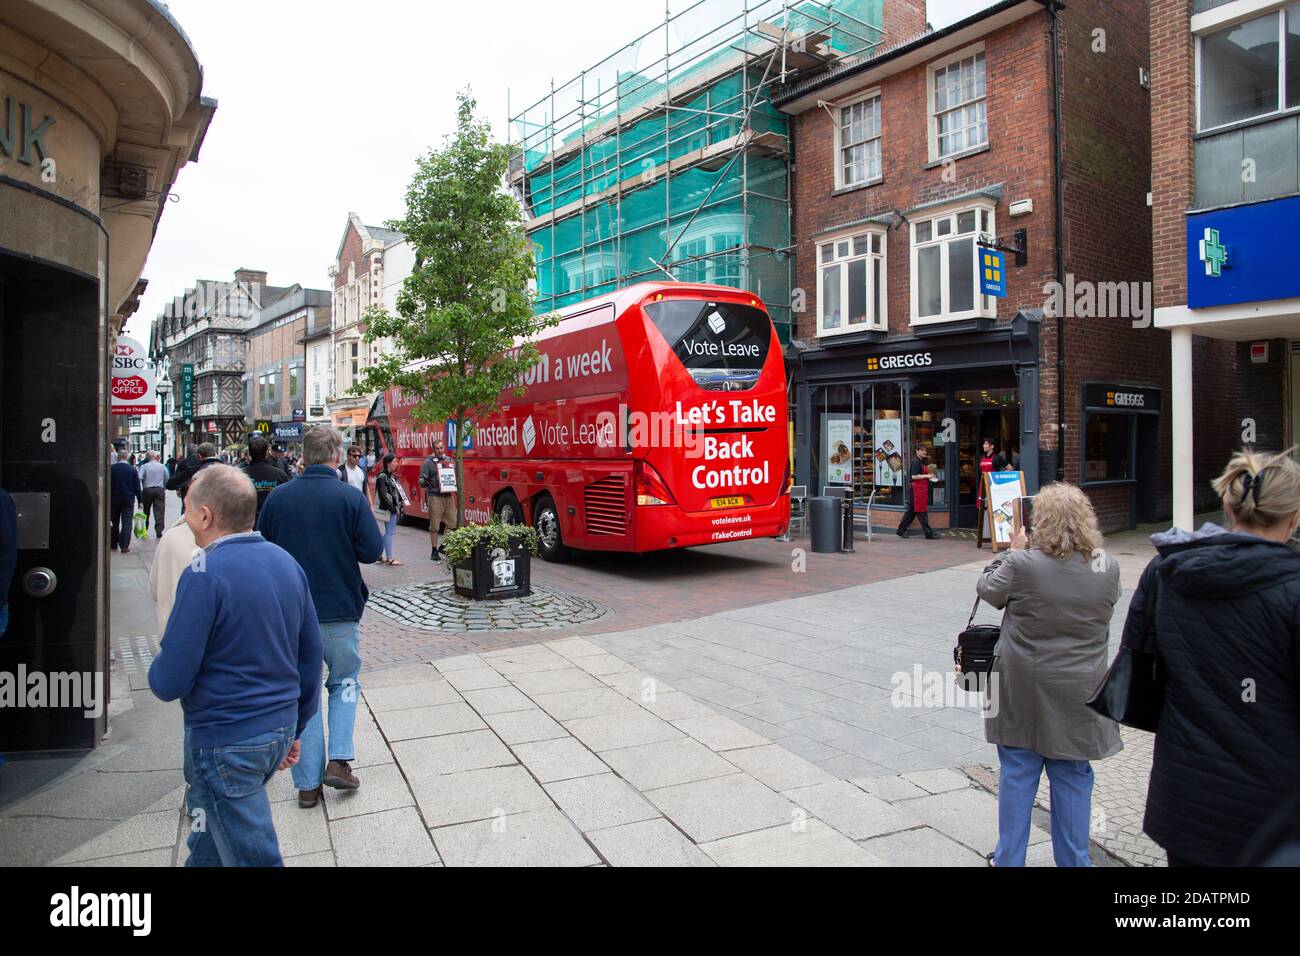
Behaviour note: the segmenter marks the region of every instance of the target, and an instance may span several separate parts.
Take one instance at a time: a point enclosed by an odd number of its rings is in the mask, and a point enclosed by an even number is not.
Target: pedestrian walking
[[[301,479],[272,490],[262,509],[258,527],[263,535],[292,554],[305,571],[321,626],[329,703],[328,750],[324,723],[319,712],[304,730],[302,759],[293,772],[300,807],[312,808],[320,801],[323,785],[341,789],[356,789],[361,783],[350,767],[356,757],[353,736],[360,685],[360,620],[369,594],[357,563],[376,563],[384,548],[370,504],[362,493],[338,478],[342,435],[330,426],[319,426],[305,432],[303,458],[307,465]]]
[[[149,673],[149,686],[161,701],[181,700],[185,720],[184,775],[189,788],[186,799],[191,819],[188,866],[281,866],[282,860],[265,786],[277,770],[295,766],[301,756],[301,734],[320,708],[321,634],[305,574],[292,557],[251,530],[256,507],[256,493],[247,477],[232,467],[219,464],[204,470],[191,484],[186,519],[203,554],[201,566],[187,568],[181,576],[175,606]]]
[[[243,471],[250,478],[257,493],[257,513],[259,517],[268,495],[276,488],[290,480],[284,470],[268,459],[270,444],[263,438],[257,435],[249,443],[249,464],[243,467]]]
[[[1143,829],[1167,853],[1169,866],[1228,866],[1238,864],[1252,837],[1300,787],[1300,554],[1287,544],[1300,524],[1300,466],[1287,454],[1239,452],[1212,485],[1221,498],[1226,527],[1207,522],[1195,533],[1176,529],[1151,536],[1158,553],[1144,571],[1131,600],[1122,640],[1125,647],[1155,655],[1156,671],[1163,689]]]
[[[110,470],[111,493],[110,500],[111,549],[118,549],[123,553],[129,553],[132,534],[135,506],[142,493],[140,475],[129,462],[130,454],[124,450],[117,453],[118,460]]]
[[[285,456],[285,446],[281,444],[275,444],[272,449],[271,459],[273,464],[280,468],[287,478],[292,479],[295,477],[295,473],[288,460]]]
[[[206,442],[196,446],[190,445],[191,452],[180,461],[166,485],[167,490],[176,491],[181,502],[182,515],[185,510],[185,499],[188,489],[188,485],[206,460],[216,461],[216,447],[212,444]]]
[[[396,457],[393,453],[387,453],[382,460],[382,469],[375,481],[376,496],[380,513],[386,513],[383,541],[384,555],[379,562],[392,566],[400,566],[403,562],[395,559],[393,547],[395,530],[399,519],[410,501],[394,473]]]
[[[361,454],[359,447],[353,446],[347,450],[347,461],[339,467],[338,472],[340,480],[344,481],[361,491],[364,495],[367,491],[367,476],[364,467],[360,464]]]
[[[436,438],[432,441],[431,453],[422,464],[417,483],[425,492],[431,539],[431,560],[440,560],[443,553],[438,539],[444,529],[455,529],[457,525],[457,504],[455,491],[442,491],[438,470],[440,466],[450,466],[455,463],[447,456],[444,439]]]
[[[196,544],[194,535],[186,519],[186,514],[182,510],[182,515],[164,534],[154,553],[149,572],[149,592],[155,603],[155,611],[159,634],[163,633],[167,626],[181,575],[185,569],[194,563],[201,550]],[[186,489],[202,472],[220,463],[214,457],[201,460],[187,483]]]
[[[1119,567],[1104,551],[1096,516],[1086,495],[1076,486],[1055,482],[1043,488],[1034,500],[1032,542],[1021,528],[1013,538],[1011,550],[998,556],[984,571],[976,588],[981,599],[1005,611],[988,691],[995,706],[985,720],[985,739],[997,745],[999,760],[999,838],[989,864],[999,867],[1024,866],[1034,801],[1044,767],[1050,783],[1052,850],[1057,867],[1089,867],[1089,838],[1094,777],[1090,761],[1107,757],[1123,748],[1116,723],[1090,709],[1085,703],[1106,674],[1109,625],[1120,590]]]
[[[139,468],[142,491],[141,505],[146,514],[146,529],[148,518],[152,517],[156,538],[162,538],[166,517],[166,485],[168,478],[167,468],[159,461],[159,452],[150,450],[146,455],[146,462]]]
[[[908,538],[908,529],[914,519],[918,518],[926,539],[932,539],[938,537],[932,530],[928,520],[928,508],[931,483],[937,480],[929,471],[927,445],[917,444],[909,469],[910,491],[907,509],[896,532],[898,537]]]

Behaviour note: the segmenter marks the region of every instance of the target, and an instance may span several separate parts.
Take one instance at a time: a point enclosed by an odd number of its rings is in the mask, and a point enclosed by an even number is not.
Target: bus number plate
[[[710,503],[712,508],[726,508],[739,507],[745,505],[745,500],[743,496],[734,496],[730,497],[721,497],[713,498]]]

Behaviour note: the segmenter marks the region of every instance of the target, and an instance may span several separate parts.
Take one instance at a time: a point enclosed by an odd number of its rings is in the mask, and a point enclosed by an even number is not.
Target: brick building
[[[333,290],[331,341],[332,376],[325,404],[331,423],[342,430],[350,442],[356,427],[364,423],[374,395],[356,396],[348,392],[360,379],[361,372],[378,358],[390,345],[385,341],[366,343],[363,315],[370,307],[382,307],[395,312],[397,294],[414,265],[413,252],[401,233],[385,228],[365,225],[356,213],[348,213],[348,222],[329,272]]]
[[[1250,444],[1273,451],[1300,443],[1300,271],[1296,267],[1300,226],[1300,3],[1263,0],[1153,0],[1150,6],[1152,108],[1155,324],[1171,336],[1175,524],[1190,525],[1194,507],[1213,499],[1207,480],[1217,474],[1235,445]]]
[[[245,382],[246,429],[264,431],[271,440],[288,445],[300,444],[307,415],[308,392],[304,343],[310,329],[328,327],[331,297],[329,291],[294,286],[258,315],[257,323],[248,330]]]
[[[1004,0],[939,31],[924,27],[924,2],[885,3],[886,24],[900,30],[868,58],[790,86],[774,98],[778,107],[793,115],[797,334],[792,349],[797,480],[819,493],[824,484],[852,484],[862,500],[874,492],[876,520],[889,524],[903,511],[905,466],[916,443],[930,444],[938,472],[930,510],[936,526],[974,526],[981,439],[992,438],[1023,471],[1030,491],[1059,477],[1084,486],[1108,530],[1170,514],[1169,335],[1153,328],[1151,311],[1150,110],[1146,3],[1139,0],[1071,0],[1068,6],[1036,0]],[[984,294],[986,241],[1004,249],[1005,298]],[[828,461],[840,441],[852,448],[851,461]]]
[[[250,329],[258,326],[265,311],[274,307],[292,289],[268,285],[265,270],[236,269],[233,281],[196,280],[195,285],[168,303],[152,329],[150,352],[157,366],[170,378],[174,423],[169,453],[183,456],[188,445],[211,441],[222,449],[242,443],[247,438],[245,373],[247,366],[247,336]],[[190,414],[186,416],[186,366],[192,374]]]

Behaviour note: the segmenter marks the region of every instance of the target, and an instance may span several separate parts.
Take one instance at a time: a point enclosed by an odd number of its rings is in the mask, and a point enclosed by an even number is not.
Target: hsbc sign
[[[143,346],[134,339],[119,336],[110,363],[111,414],[130,416],[149,415],[157,413],[154,372]]]

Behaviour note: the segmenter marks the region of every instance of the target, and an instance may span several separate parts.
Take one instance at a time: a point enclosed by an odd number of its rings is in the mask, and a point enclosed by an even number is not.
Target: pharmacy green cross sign
[[[1204,237],[1199,244],[1200,259],[1205,263],[1206,276],[1221,277],[1222,268],[1228,262],[1228,249],[1220,243],[1220,235],[1217,229],[1206,228]]]

